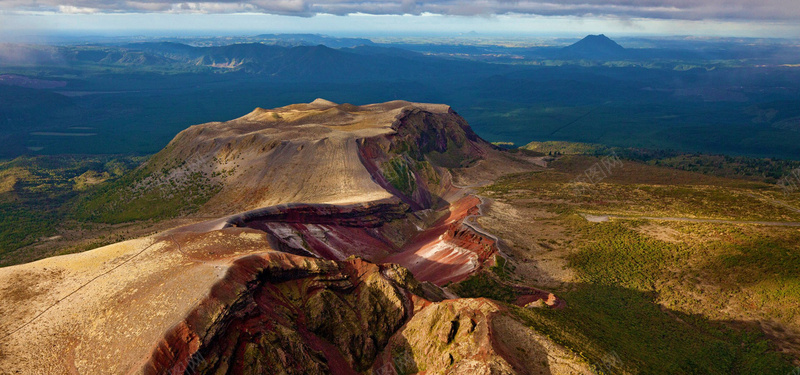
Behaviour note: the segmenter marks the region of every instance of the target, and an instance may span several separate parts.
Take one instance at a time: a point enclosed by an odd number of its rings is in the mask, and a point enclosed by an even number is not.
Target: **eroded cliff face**
[[[475,299],[454,299],[429,304],[416,313],[403,328],[393,335],[385,349],[372,366],[372,373],[378,375],[388,375],[422,373],[433,374],[594,374],[593,370],[575,354],[554,343],[549,339],[526,326],[507,308],[491,300],[479,298]]]
[[[271,251],[237,260],[224,278],[213,287],[209,296],[181,322],[171,329],[157,346],[143,370],[145,374],[185,373],[210,374],[346,374],[369,373],[382,375],[419,373],[486,374],[549,373],[550,363],[557,364],[570,374],[591,374],[590,369],[575,355],[526,327],[506,308],[493,301],[485,299],[442,299],[444,292],[431,285],[418,283],[406,268],[391,264],[376,265],[359,258],[331,261]]]
[[[475,134],[463,118],[449,108],[445,111],[431,112],[421,108],[407,107],[396,117],[391,126],[392,132],[381,136],[365,138],[359,142],[361,160],[370,172],[377,183],[416,209],[433,208],[440,207],[445,204],[446,196],[454,190],[449,172],[445,168],[466,167],[483,158],[493,147]]]
[[[155,350],[144,372],[150,374],[183,372],[188,364],[194,364],[194,371],[201,373],[225,373],[248,374],[277,373],[307,374],[312,373],[352,373],[367,370],[394,333],[413,315],[414,309],[431,303],[423,297],[427,293],[405,268],[395,265],[376,265],[357,258],[339,262],[298,256],[276,252],[238,259],[224,279],[213,287],[211,294],[186,319],[171,330]]]

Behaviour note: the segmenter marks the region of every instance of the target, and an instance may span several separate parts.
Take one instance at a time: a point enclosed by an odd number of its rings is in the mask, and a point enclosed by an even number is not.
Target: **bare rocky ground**
[[[183,176],[209,175],[206,179],[222,185],[198,211],[207,220],[185,218],[152,226],[153,234],[80,253],[53,257],[0,270],[0,373],[262,373],[269,371],[292,373],[517,373],[590,374],[593,370],[587,360],[525,325],[516,307],[485,299],[459,299],[439,287],[493,267],[497,255],[508,248],[516,265],[521,239],[511,245],[499,244],[485,229],[463,224],[465,220],[479,219],[488,212],[501,212],[502,205],[487,205],[460,185],[497,177],[501,173],[539,169],[535,161],[504,154],[483,141],[447,106],[396,102],[357,107],[318,100],[311,103],[255,112],[231,122],[199,125],[186,130],[144,167],[171,178],[162,182],[147,175],[130,186],[139,194],[164,188]],[[538,290],[519,288],[526,303],[541,300],[541,306],[560,306],[557,297]],[[379,264],[385,259],[396,259],[401,265]],[[450,168],[457,168],[454,185]]]

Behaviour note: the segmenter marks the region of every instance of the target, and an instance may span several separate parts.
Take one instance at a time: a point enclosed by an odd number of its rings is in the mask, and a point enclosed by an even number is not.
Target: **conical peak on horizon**
[[[613,48],[624,49],[624,48],[616,42],[610,38],[603,34],[599,34],[595,35],[591,34],[583,38],[579,41],[567,47],[569,47],[587,44],[598,45],[603,45],[608,46]]]
[[[623,57],[627,54],[627,50],[603,34],[589,35],[577,42],[568,46],[562,48],[562,53],[565,58],[581,58],[605,60]]]

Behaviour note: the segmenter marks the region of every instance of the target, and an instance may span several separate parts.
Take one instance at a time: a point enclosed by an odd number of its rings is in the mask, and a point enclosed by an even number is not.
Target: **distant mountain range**
[[[336,49],[321,44],[289,46],[259,43],[242,43],[217,46],[198,47],[174,42],[126,43],[119,46],[56,46],[12,45],[6,48],[14,53],[0,56],[0,66],[48,66],[59,67],[112,66],[159,71],[236,72],[265,76],[278,80],[327,81],[378,81],[403,77],[418,79],[430,79],[472,73],[476,70],[486,70],[486,64],[478,62],[437,58],[402,49],[376,46],[368,44]],[[508,71],[509,67],[498,66],[492,70],[497,72]]]
[[[331,48],[350,48],[360,46],[367,46],[376,45],[371,40],[364,38],[342,38],[316,34],[262,34],[252,38],[259,40],[261,43],[285,46],[307,46],[324,45]]]
[[[538,139],[553,139],[659,148],[797,158],[797,130],[788,124],[800,115],[796,102],[800,70],[795,68],[799,47],[768,44],[753,46],[743,43],[652,43],[645,49],[642,42],[623,41],[624,48],[604,35],[589,36],[570,46],[529,47],[440,44],[410,40],[418,44],[370,44],[365,40],[308,35],[265,35],[225,39],[217,38],[128,42],[117,44],[0,45],[0,74],[12,74],[0,82],[0,141],[7,145],[0,154],[14,156],[29,152],[62,153],[156,152],[185,125],[210,119],[226,119],[259,105],[278,106],[325,96],[338,102],[363,103],[400,99],[450,103],[469,119],[475,128],[490,140],[523,143]],[[72,133],[75,126],[98,128],[94,137],[43,135]],[[716,132],[722,122],[731,136],[723,138],[690,136],[699,130]],[[292,45],[317,42],[348,43],[350,47],[332,48],[328,45]],[[697,103],[715,102],[710,112]],[[148,130],[133,143],[129,136]],[[691,128],[682,133],[674,130],[685,127]]]
[[[388,78],[394,79],[398,77],[433,78],[447,75],[463,73],[476,68],[476,62],[456,61],[436,58],[405,50],[367,45],[336,49],[323,45],[288,47],[258,43],[237,44],[211,47],[194,47],[177,43],[139,43],[124,46],[129,53],[141,53],[154,56],[153,60],[166,59],[173,63],[189,64],[194,66],[216,68],[268,76],[277,79],[338,81],[345,80],[384,80]]]

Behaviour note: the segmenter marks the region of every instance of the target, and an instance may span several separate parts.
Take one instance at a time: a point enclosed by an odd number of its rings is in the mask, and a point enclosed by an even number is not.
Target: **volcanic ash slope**
[[[462,280],[492,262],[498,250],[495,240],[462,223],[478,213],[481,201],[451,184],[448,168],[461,168],[505,157],[471,130],[465,121],[447,106],[401,102],[356,106],[317,100],[311,103],[256,111],[233,121],[193,126],[182,132],[163,150],[130,175],[123,198],[97,207],[112,213],[174,201],[176,194],[198,194],[196,212],[216,219],[89,251],[0,269],[0,373],[53,374],[207,373],[211,374],[308,373],[540,373],[590,373],[590,369],[577,355],[524,326],[513,308],[486,299],[445,299],[451,296],[436,284]],[[496,164],[511,169],[509,160]],[[401,264],[381,264],[386,258]]]

